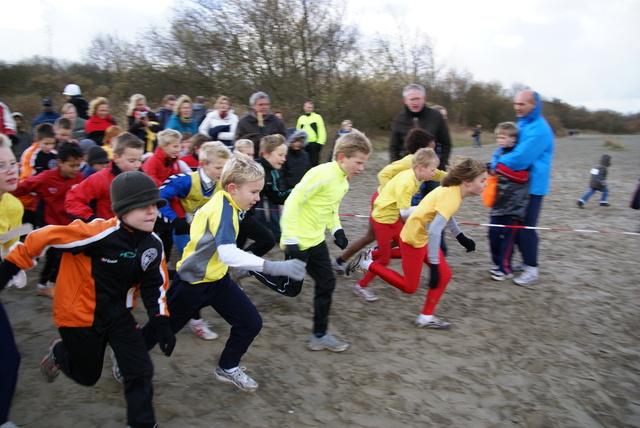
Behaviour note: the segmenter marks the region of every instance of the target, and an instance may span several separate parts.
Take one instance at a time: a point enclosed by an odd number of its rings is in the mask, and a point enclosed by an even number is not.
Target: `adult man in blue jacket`
[[[543,196],[547,194],[549,190],[551,167],[554,148],[554,137],[552,129],[542,115],[542,103],[538,93],[530,90],[526,90],[517,94],[514,100],[514,108],[520,130],[518,138],[518,143],[513,151],[500,157],[498,162],[516,171],[529,170],[530,184],[530,197],[523,226],[536,226],[539,214],[541,210]],[[518,233],[516,240],[523,258],[524,266],[522,274],[513,280],[517,285],[526,286],[538,284],[539,278],[537,255],[538,251],[538,239],[536,231],[532,229],[520,229]],[[493,158],[492,169],[497,163],[497,158]]]

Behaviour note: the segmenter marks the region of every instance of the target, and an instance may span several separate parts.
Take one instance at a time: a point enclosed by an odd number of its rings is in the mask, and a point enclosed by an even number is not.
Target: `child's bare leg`
[[[368,226],[366,234],[361,238],[354,242],[346,248],[340,256],[338,261],[343,263],[356,253],[375,240],[375,234],[371,222],[368,222]]]

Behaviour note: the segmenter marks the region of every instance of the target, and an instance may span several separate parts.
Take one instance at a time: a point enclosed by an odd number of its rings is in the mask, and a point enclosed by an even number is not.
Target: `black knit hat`
[[[121,173],[113,180],[110,190],[113,211],[119,219],[129,211],[155,203],[159,208],[164,206],[167,201],[159,197],[159,189],[153,179],[144,173],[139,171],[130,171]]]

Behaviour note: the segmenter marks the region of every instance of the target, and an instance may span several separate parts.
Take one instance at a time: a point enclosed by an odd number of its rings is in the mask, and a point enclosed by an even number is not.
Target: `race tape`
[[[582,229],[553,228],[547,227],[528,226],[516,225],[487,224],[482,223],[457,222],[461,225],[467,225],[485,227],[515,228],[520,229],[555,231],[578,232],[593,233],[616,234],[640,236],[640,233],[634,232],[605,231]],[[369,215],[347,214],[338,214],[342,216],[360,218],[369,218]],[[269,211],[262,208],[255,208],[258,210]],[[275,209],[268,209],[274,211],[282,211]]]

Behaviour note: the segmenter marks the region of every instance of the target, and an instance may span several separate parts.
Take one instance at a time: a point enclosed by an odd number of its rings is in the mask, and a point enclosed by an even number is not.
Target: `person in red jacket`
[[[85,131],[88,138],[94,140],[99,146],[103,139],[106,129],[113,125],[117,125],[115,121],[109,114],[109,101],[103,97],[99,97],[91,101],[88,112],[89,118],[85,124]]]
[[[141,169],[150,176],[156,183],[159,188],[170,176],[182,173],[188,174],[192,172],[188,165],[178,159],[180,154],[181,133],[172,129],[166,129],[157,134],[158,140],[158,145],[155,150],[153,155],[146,160]],[[167,262],[169,262],[171,251],[173,244],[172,227],[170,222],[165,218],[159,217],[154,230],[160,237],[163,243],[165,251],[167,255]],[[169,202],[174,210],[184,216],[184,212],[177,198],[173,198]]]
[[[59,147],[57,157],[57,168],[45,171],[40,174],[32,176],[21,182],[12,194],[17,197],[29,194],[36,194],[44,203],[44,220],[47,225],[66,225],[70,223],[70,219],[64,208],[64,201],[67,192],[83,180],[83,175],[78,173],[82,162],[83,154],[82,150],[78,144],[71,142],[64,142]],[[55,284],[60,262],[61,252],[53,247],[49,247],[46,253],[46,261],[40,275],[40,283],[36,285],[38,294],[53,298],[55,290]]]
[[[134,135],[124,132],[117,136],[112,163],[108,167],[92,175],[67,193],[64,204],[66,212],[74,219],[81,219],[86,222],[91,221],[96,218],[109,219],[115,215],[111,208],[111,200],[109,188],[116,176],[123,172],[139,170],[141,163],[144,143]]]

